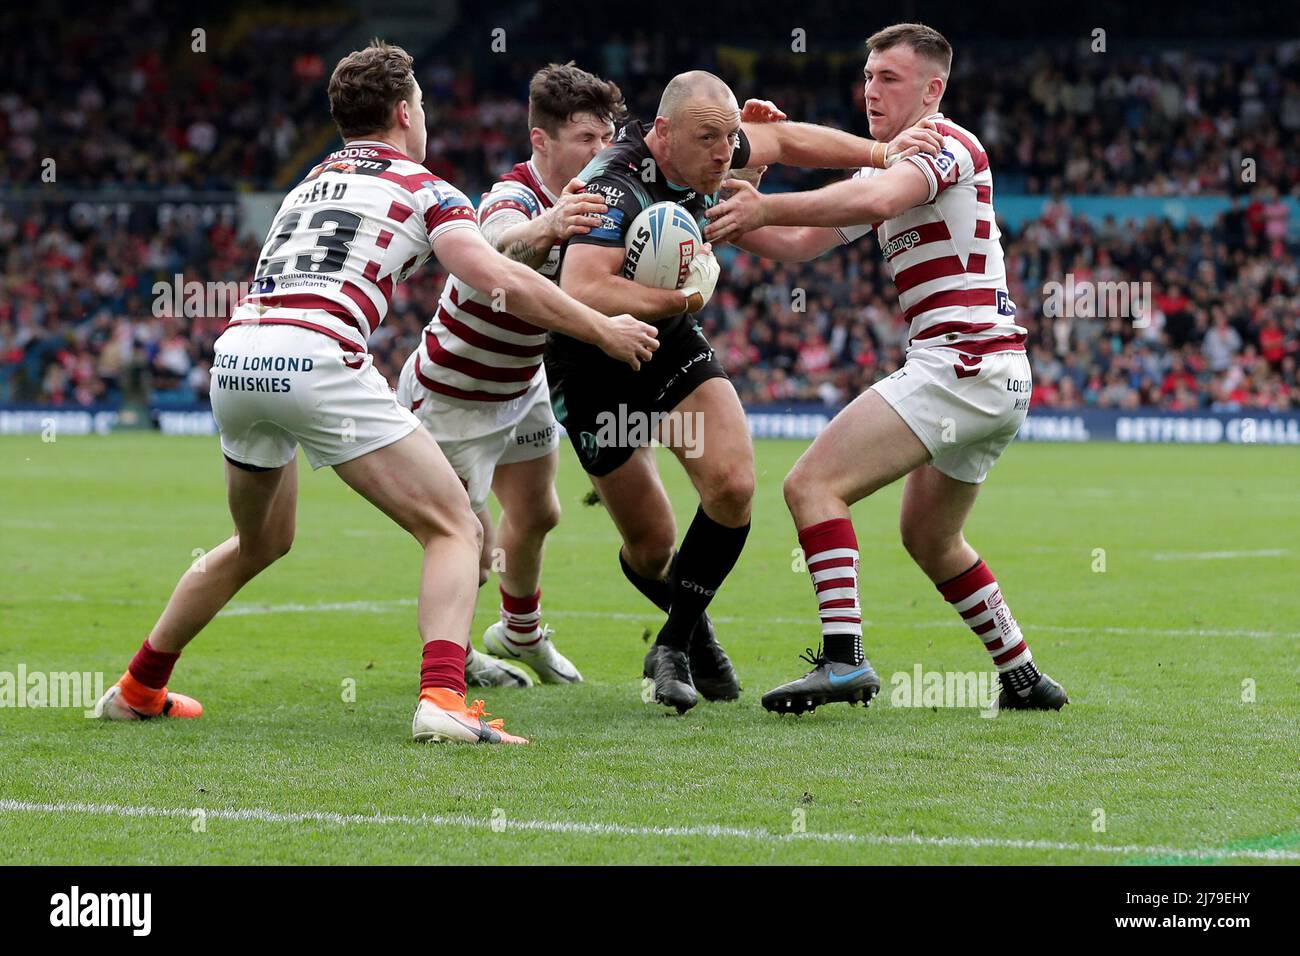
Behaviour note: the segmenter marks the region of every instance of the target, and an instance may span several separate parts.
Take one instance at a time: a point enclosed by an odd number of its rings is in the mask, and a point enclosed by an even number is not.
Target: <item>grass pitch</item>
[[[682,719],[640,699],[642,632],[662,619],[620,576],[616,533],[603,510],[580,504],[588,486],[567,446],[559,479],[564,516],[548,547],[542,602],[559,647],[583,669],[586,685],[484,693],[489,709],[535,742],[528,748],[421,746],[408,740],[419,667],[414,601],[419,564],[417,546],[328,472],[303,474],[297,541],[291,554],[243,591],[184,655],[171,684],[205,703],[201,721],[110,725],[84,719],[80,709],[0,707],[0,863],[1020,863],[1248,862],[1300,860],[1300,545],[1300,456],[1289,448],[1015,445],[992,474],[967,532],[998,577],[1042,668],[1066,685],[1073,702],[1059,714],[1012,713],[985,720],[975,708],[890,706],[895,673],[991,670],[986,655],[898,544],[896,486],[857,506],[867,651],[886,685],[869,711],[831,705],[806,718],[775,718],[759,708],[761,692],[803,671],[797,652],[817,642],[815,603],[806,574],[792,570],[796,541],[780,497],[781,480],[802,444],[759,442],[754,527],[744,556],[712,606],[719,636],[737,664],[746,690],[738,704],[703,704]],[[210,548],[229,533],[216,440],[119,433],[105,437],[0,440],[0,673],[101,671],[109,684],[120,674],[198,548]],[[660,462],[684,529],[696,502],[676,463]],[[491,583],[476,615],[475,642],[497,611]]]

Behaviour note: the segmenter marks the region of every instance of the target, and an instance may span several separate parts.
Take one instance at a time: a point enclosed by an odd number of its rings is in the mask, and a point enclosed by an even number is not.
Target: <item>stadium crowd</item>
[[[329,123],[321,108],[328,68],[321,54],[348,21],[341,13],[299,14],[288,21],[270,12],[246,11],[217,31],[192,26],[193,14],[140,1],[73,13],[56,3],[7,8],[0,16],[0,32],[24,40],[7,46],[0,102],[0,164],[6,184],[46,184],[46,159],[54,159],[54,182],[61,189],[129,188],[211,190],[250,186],[268,187],[298,148]]]
[[[1212,224],[1104,223],[1097,228],[1063,210],[1004,235],[1010,291],[1029,333],[1035,377],[1034,405],[1061,408],[1086,406],[1285,410],[1300,407],[1300,271],[1290,250],[1269,238],[1268,204],[1261,198],[1235,207]],[[197,227],[177,222],[149,234],[120,227],[75,230],[0,214],[0,257],[5,294],[0,301],[0,399],[83,405],[127,399],[186,402],[206,397],[212,344],[226,315],[174,315],[171,292],[158,301],[152,285],[179,273],[216,282],[247,282],[259,243],[237,239],[229,226]],[[702,322],[746,402],[843,402],[901,365],[908,331],[876,250],[867,239],[805,264],[778,264],[732,249],[724,250],[724,279]],[[429,268],[396,289],[390,317],[371,340],[377,366],[393,381],[414,345],[445,277]],[[1103,297],[1090,315],[1086,301],[1049,303],[1052,285],[1068,275],[1078,297],[1089,282],[1149,282],[1150,309],[1107,316]]]
[[[1278,43],[1229,56],[1210,53],[1098,57],[1080,49],[1007,58],[994,46],[959,57],[945,108],[982,137],[1000,191],[1051,195],[1041,220],[1004,232],[1010,290],[1030,335],[1037,406],[1287,409],[1300,406],[1300,287],[1283,196],[1300,196],[1300,43]],[[38,183],[44,156],[58,158],[58,188],[268,189],[327,128],[321,54],[341,27],[337,15],[285,23],[247,19],[206,59],[175,49],[165,58],[157,9],[140,0],[104,36],[91,21],[52,15],[17,52],[0,104],[0,164],[10,185]],[[211,347],[226,315],[175,315],[156,304],[152,286],[177,274],[208,282],[248,282],[259,249],[224,223],[76,227],[55,203],[0,203],[0,400],[81,405],[119,401],[186,402],[206,397]],[[702,319],[745,401],[841,403],[901,365],[907,330],[876,250],[867,239],[810,263],[785,266],[726,249],[721,289]],[[732,78],[739,94],[771,97],[793,116],[864,132],[859,54],[800,60],[719,49],[716,63],[701,63],[698,43],[674,44],[661,36],[615,36],[574,49],[578,61],[622,83],[634,115],[652,115],[661,79],[682,66],[713,66]],[[417,60],[428,112],[430,168],[475,196],[525,154],[526,78],[545,60],[524,54],[492,67],[450,54]],[[1071,211],[1064,194],[1236,194],[1232,208],[1213,223],[1089,222]],[[429,268],[397,289],[389,319],[371,341],[377,364],[392,382],[428,317],[444,277]],[[1047,284],[1070,275],[1075,283],[1126,281],[1150,283],[1149,316],[1049,315]],[[825,177],[772,169],[766,186],[807,188]],[[1254,160],[1254,181],[1241,179],[1242,160]],[[79,50],[75,63],[50,51]]]
[[[1001,189],[1033,194],[1060,192],[1108,195],[1222,195],[1245,191],[1242,161],[1253,160],[1251,176],[1286,195],[1300,192],[1300,40],[1227,56],[1186,53],[1099,56],[1084,49],[1040,50],[1009,60],[1001,47],[976,47],[957,57],[943,109],[981,137]],[[701,63],[697,49],[688,57],[668,42],[642,36],[630,42],[618,36],[576,57],[622,85],[633,116],[652,117],[663,84],[655,80],[685,69],[711,67],[732,82],[738,94],[775,100],[791,118],[824,123],[868,136],[863,100],[860,54],[844,55],[835,62],[801,63],[799,56],[759,56],[723,50],[716,63]],[[426,90],[432,90],[430,161],[435,172],[479,190],[491,185],[491,172],[517,160],[526,112],[520,93],[538,60],[475,78],[444,65],[429,69]],[[775,168],[769,185],[802,188],[820,182],[817,175]]]
[[[199,39],[188,12],[148,0],[135,0],[123,9],[73,16],[65,3],[0,11],[0,29],[25,41],[12,49],[0,94],[0,166],[8,184],[40,183],[44,158],[55,158],[61,188],[268,188],[313,160],[301,150],[331,138],[323,85],[329,70],[322,53],[344,37],[352,19],[344,8],[309,13],[248,5]],[[1151,42],[1140,55],[1119,48],[1099,55],[1088,42],[1030,46],[1009,57],[1005,37],[965,43],[955,63],[944,108],[980,136],[1004,191],[1166,195],[1245,192],[1240,163],[1254,159],[1256,177],[1288,195],[1300,188],[1300,40],[1189,50]],[[620,83],[634,116],[652,115],[665,77],[688,68],[713,68],[732,81],[739,95],[772,98],[793,117],[866,133],[860,51],[840,29],[812,55],[745,47],[746,23],[724,22],[733,44],[708,47],[668,32],[588,36],[534,12],[526,43],[506,58],[466,45],[465,35],[490,36],[491,13],[469,8],[463,25],[417,61],[430,131],[428,165],[474,196],[521,156],[527,79],[562,47],[582,65]],[[772,183],[805,184],[807,178],[774,169]],[[578,7],[599,8],[592,0],[576,0]]]

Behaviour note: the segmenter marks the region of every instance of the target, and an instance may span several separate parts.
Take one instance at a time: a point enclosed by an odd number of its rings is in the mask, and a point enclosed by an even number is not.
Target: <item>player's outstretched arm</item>
[[[755,166],[778,163],[805,168],[854,168],[866,166],[883,169],[917,152],[935,154],[943,147],[943,141],[932,121],[926,120],[904,131],[888,144],[881,143],[828,127],[813,124],[789,122],[746,122],[742,120],[742,127],[750,146],[748,165]]]
[[[842,181],[814,191],[762,194],[741,180],[726,180],[722,188],[735,190],[731,198],[707,210],[706,215],[712,220],[706,230],[706,238],[711,242],[734,241],[746,233],[770,225],[846,226],[882,222],[930,199],[930,183],[915,163],[900,164],[879,175]]]
[[[639,284],[620,275],[625,256],[624,248],[581,243],[567,246],[560,278],[561,288],[571,296],[603,312],[628,313],[649,323],[703,308],[712,292],[711,284],[706,293],[692,298],[690,281],[682,290],[661,289]],[[696,258],[706,257],[713,262],[711,251],[702,250]]]
[[[502,254],[535,270],[544,265],[553,246],[574,236],[584,234],[600,224],[599,215],[607,212],[607,206],[600,194],[590,194],[583,191],[585,184],[575,177],[568,184],[553,206],[544,213],[531,219],[518,212],[510,216],[500,215],[484,223],[481,229],[486,239]]]
[[[801,262],[816,258],[828,250],[842,243],[842,239],[833,228],[810,226],[797,227],[781,226],[767,226],[744,234],[733,243],[741,249],[770,260],[788,262]]]
[[[510,312],[538,326],[557,331],[597,346],[611,356],[638,369],[641,362],[648,361],[658,346],[656,328],[625,314],[609,317],[573,299],[532,269],[497,252],[476,229],[459,228],[445,232],[433,241],[434,255],[448,271],[477,290],[502,292]]]

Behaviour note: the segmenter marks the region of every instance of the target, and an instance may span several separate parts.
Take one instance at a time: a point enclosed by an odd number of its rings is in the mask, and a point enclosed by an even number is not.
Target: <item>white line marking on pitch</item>
[[[1026,628],[1028,632],[1103,634],[1125,636],[1300,638],[1300,632],[1283,632],[1242,629],[1212,629],[1190,628],[1172,629],[1095,626],[1030,624]],[[381,613],[416,606],[414,598],[393,600],[314,603],[290,603],[271,605],[232,605],[218,613],[218,617],[230,617],[286,613],[348,612]],[[545,616],[553,618],[590,618],[644,622],[654,617],[654,611],[643,614],[609,611],[561,610],[546,610]],[[712,618],[716,623],[808,625],[815,618],[767,616],[756,618],[724,615]],[[960,629],[964,626],[954,618],[948,621],[894,622],[903,627],[926,629]],[[863,620],[864,625],[871,626],[873,621]]]
[[[792,842],[807,841],[888,846],[946,847],[968,849],[989,848],[1103,853],[1122,855],[1176,856],[1203,859],[1239,858],[1265,860],[1300,860],[1300,851],[1277,849],[1213,849],[1121,844],[1090,844],[1035,840],[970,837],[940,837],[914,834],[898,835],[824,832],[780,833],[765,830],[714,825],[674,827],[634,826],[602,823],[506,819],[495,821],[506,829],[572,835],[642,836],[752,840],[764,842]],[[236,809],[174,808],[88,803],[41,803],[0,798],[0,813],[23,813],[65,815],[99,815],[126,818],[190,818],[201,809],[207,819],[262,823],[364,825],[492,829],[495,822],[488,818],[457,815],[348,814],[333,812],[283,812],[252,808]]]

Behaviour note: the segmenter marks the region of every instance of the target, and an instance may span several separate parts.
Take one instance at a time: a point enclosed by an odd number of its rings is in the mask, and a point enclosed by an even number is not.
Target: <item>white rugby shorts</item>
[[[213,414],[219,427],[223,452],[235,462],[265,468],[278,468],[291,462],[300,443],[313,468],[338,465],[396,442],[420,426],[416,418],[399,403],[384,377],[374,368],[369,353],[349,352],[328,335],[296,326],[249,323],[229,327],[216,341],[210,393]]]
[[[533,460],[554,453],[560,442],[559,428],[552,412],[544,373],[524,396],[504,402],[474,402],[447,397],[427,390],[415,376],[413,353],[402,370],[397,390],[398,401],[413,411],[416,417],[431,434],[467,489],[473,511],[485,511],[497,465]]]
[[[929,451],[934,468],[959,481],[980,484],[1021,427],[1026,416],[1031,395],[1032,381],[1029,359],[1024,352],[993,352],[977,357],[943,347],[910,350],[903,368],[872,386],[903,419]]]

